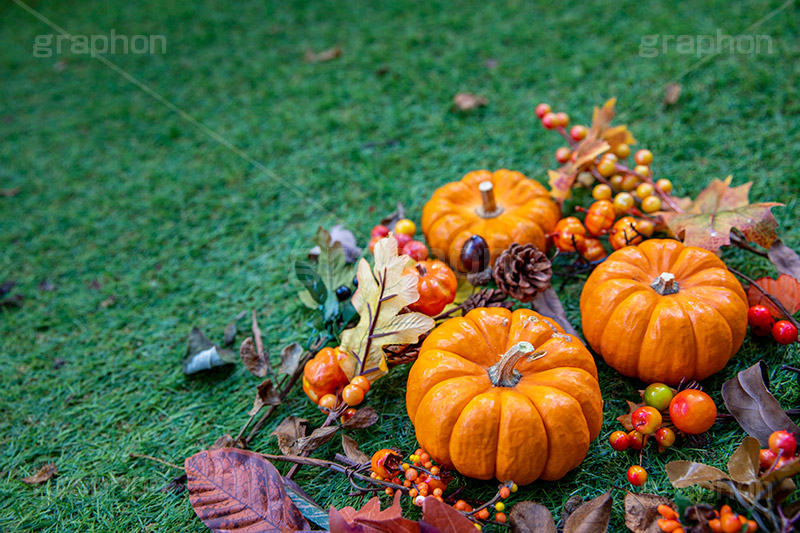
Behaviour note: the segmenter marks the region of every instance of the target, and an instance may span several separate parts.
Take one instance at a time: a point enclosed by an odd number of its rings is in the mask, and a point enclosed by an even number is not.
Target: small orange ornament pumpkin
[[[348,356],[341,348],[324,347],[305,365],[302,382],[302,386],[304,391],[314,404],[318,404],[321,397],[327,394],[335,394],[350,382],[338,363]]]
[[[406,404],[419,443],[438,463],[452,466],[464,475],[480,479],[512,480],[521,485],[538,479],[557,480],[582,462],[592,441],[601,431],[603,404],[593,357],[578,339],[567,334],[554,322],[526,308],[512,312],[504,308],[477,308],[462,317],[449,319],[431,332],[424,342],[408,377]]]
[[[490,171],[480,170],[466,174],[460,181],[449,183],[438,189],[424,207],[422,215],[422,230],[433,253],[439,258],[448,262],[456,271],[467,272],[459,258],[464,243],[473,235],[480,235],[488,244],[491,266],[500,254],[513,243],[532,244],[544,251],[547,245],[546,235],[552,232],[560,216],[560,209],[543,186],[519,172],[507,170]]]
[[[412,266],[405,269],[403,275],[413,275],[417,277],[417,287],[419,294],[419,299],[408,307],[413,311],[418,311],[429,316],[439,315],[446,306],[454,301],[456,295],[458,282],[452,270],[443,262],[436,260],[419,261]]]
[[[648,383],[659,382],[675,385],[683,379],[701,380],[721,370],[742,345],[747,329],[747,297],[741,285],[716,255],[704,249],[686,246],[678,241],[653,239],[636,246],[629,246],[612,253],[589,277],[582,291],[580,303],[583,333],[593,349],[600,353],[608,364],[624,375],[638,378]]]

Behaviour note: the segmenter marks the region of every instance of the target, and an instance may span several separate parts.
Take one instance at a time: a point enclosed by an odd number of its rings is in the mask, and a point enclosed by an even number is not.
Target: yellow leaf
[[[340,347],[349,355],[339,364],[350,380],[357,375],[364,375],[373,382],[388,371],[383,346],[394,344],[407,344],[416,342],[421,335],[434,328],[433,318],[417,312],[400,313],[404,308],[419,299],[416,276],[401,274],[409,260],[407,255],[398,255],[396,239],[385,238],[377,242],[374,249],[374,267],[362,258],[357,271],[358,289],[353,296],[352,304],[361,317],[356,327],[343,331]]]

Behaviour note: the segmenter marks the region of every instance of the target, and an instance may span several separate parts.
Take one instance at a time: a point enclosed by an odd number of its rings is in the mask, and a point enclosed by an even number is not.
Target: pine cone
[[[504,307],[510,310],[514,303],[508,300],[508,295],[504,292],[498,289],[484,289],[469,296],[461,305],[462,313],[465,315],[470,311],[476,308],[485,307]]]
[[[476,273],[467,273],[467,279],[469,283],[475,286],[486,286],[491,282],[493,278],[492,269],[488,267],[484,270]]]
[[[498,257],[493,270],[493,276],[498,288],[514,298],[522,302],[527,302],[531,300],[539,293],[550,287],[550,282],[552,275],[551,262],[543,252],[531,244],[522,245],[514,243]]]

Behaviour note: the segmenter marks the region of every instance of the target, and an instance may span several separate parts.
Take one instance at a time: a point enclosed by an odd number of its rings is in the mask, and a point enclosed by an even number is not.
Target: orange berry
[[[678,520],[678,515],[676,511],[671,508],[670,506],[661,504],[657,508],[657,510],[660,515],[666,519],[674,520]]]
[[[463,500],[459,500],[455,503],[454,508],[458,510],[466,510],[467,505],[465,501]]]
[[[509,497],[510,495],[510,489],[507,487],[502,487],[499,492],[500,497],[504,499]]]
[[[337,401],[337,397],[333,394],[325,394],[320,398],[319,403],[319,407],[329,409],[333,409],[336,405]]]
[[[392,496],[394,494],[394,490],[391,488],[386,488],[385,491],[386,494],[390,496]]]
[[[419,456],[425,453],[423,449],[419,448],[415,451],[415,455]]]
[[[742,528],[742,524],[737,514],[732,513],[723,513],[720,520],[721,524],[722,531],[725,533],[736,533],[740,532]]]
[[[614,173],[615,169],[615,161],[608,159],[603,159],[595,166],[599,174],[604,177],[610,177]]]
[[[442,489],[438,488],[435,488],[433,491],[433,495],[436,496],[441,496],[443,493]]]
[[[365,395],[370,389],[370,381],[364,376],[355,376],[350,382],[350,384],[360,388],[364,391]]]
[[[409,468],[404,472],[405,476],[405,478],[412,482],[416,480],[418,476],[418,472],[414,469],[413,468]]]
[[[429,470],[432,468],[433,468],[433,463],[430,461],[424,463],[423,467]]]
[[[507,516],[503,513],[496,513],[495,518],[496,521],[500,523],[505,524],[507,520]]]
[[[749,520],[746,522],[747,526],[746,533],[755,533],[758,529],[757,523],[753,520]]]
[[[409,492],[409,496],[413,498],[414,498],[419,494],[417,490],[418,489],[411,489]]]
[[[489,518],[489,512],[487,508],[483,508],[485,509],[482,509],[475,514],[478,519],[485,520]]]
[[[614,152],[618,157],[623,159],[627,158],[630,154],[631,149],[628,144],[622,143],[617,146]]]
[[[403,486],[407,488],[410,488],[412,484],[411,481],[406,479],[406,480],[403,481]]]
[[[360,404],[364,400],[365,393],[363,389],[357,386],[351,384],[347,384],[342,391],[342,398],[348,405],[353,406]]]
[[[708,524],[711,529],[713,533],[722,533],[722,528],[721,523],[719,518],[714,518],[708,522]]]
[[[635,152],[634,159],[637,165],[650,165],[653,159],[653,155],[651,151],[646,149],[642,149]]]
[[[693,389],[687,389],[677,393],[670,403],[669,410],[670,419],[677,428],[687,434],[700,434],[710,429],[716,421],[717,409],[712,399],[704,392]]]
[[[728,505],[723,505],[720,509],[720,515],[723,515],[732,513],[732,508]]]
[[[428,453],[424,452],[418,455],[420,455],[420,462],[422,463],[426,463],[430,461],[430,457]]]
[[[430,470],[431,474],[436,475],[438,475],[440,472],[440,468],[437,466],[433,466]]]
[[[409,236],[413,236],[416,232],[416,226],[414,222],[408,219],[401,219],[396,222],[394,232],[400,234],[404,234]]]
[[[663,532],[667,533],[671,533],[682,526],[677,520],[671,519],[662,519],[657,520],[657,525]]]

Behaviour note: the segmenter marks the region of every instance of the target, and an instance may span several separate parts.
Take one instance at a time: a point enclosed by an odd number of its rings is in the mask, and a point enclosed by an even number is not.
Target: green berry
[[[662,383],[655,383],[648,385],[644,392],[644,401],[646,405],[650,406],[662,411],[667,409],[674,395],[670,387]]]

